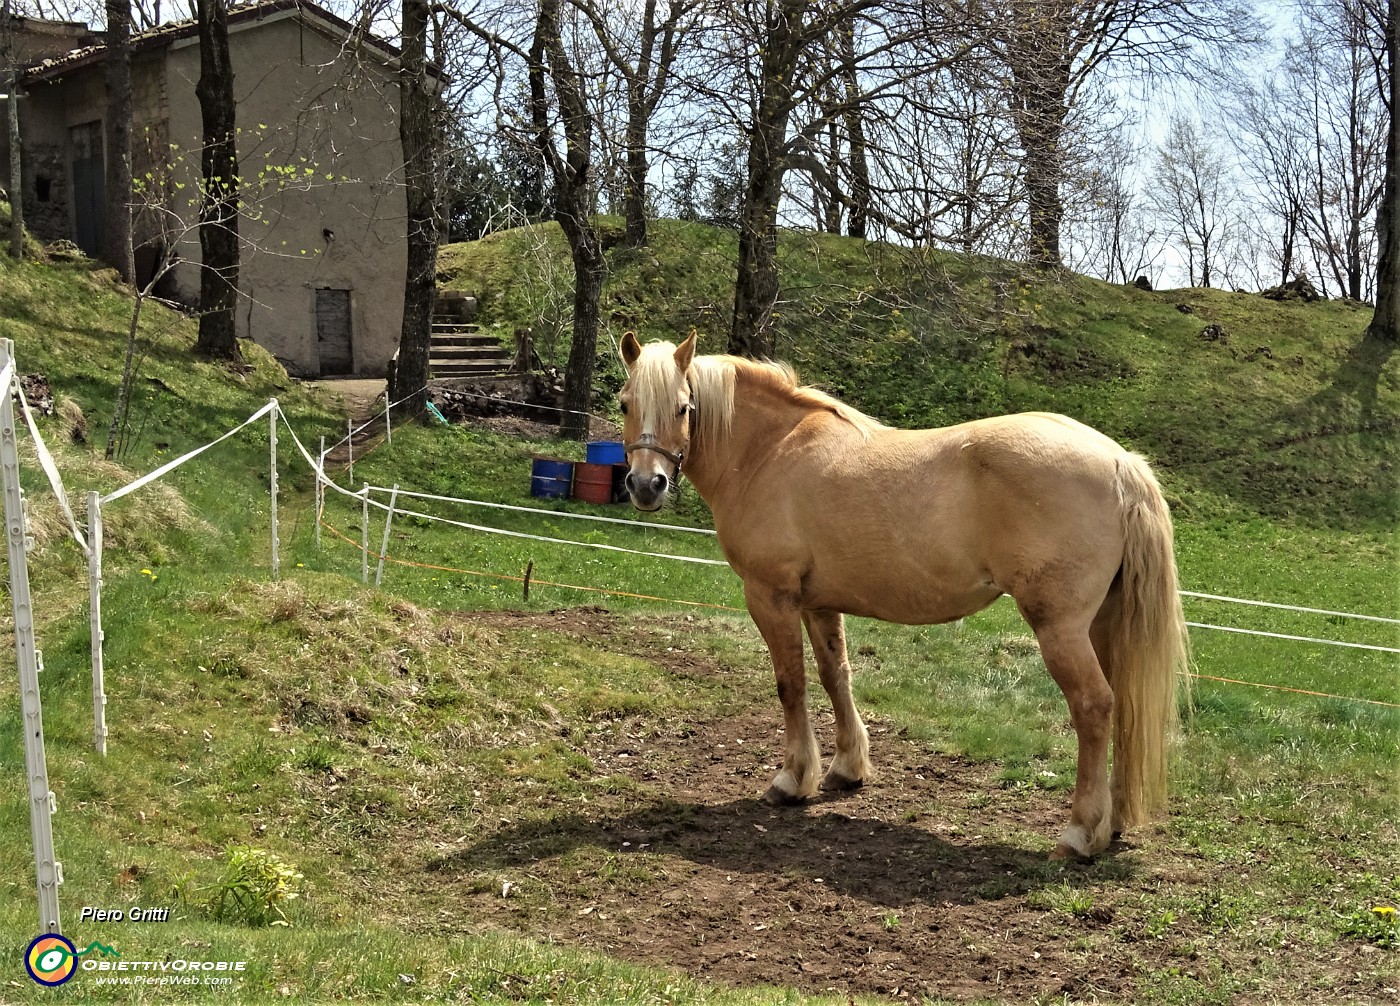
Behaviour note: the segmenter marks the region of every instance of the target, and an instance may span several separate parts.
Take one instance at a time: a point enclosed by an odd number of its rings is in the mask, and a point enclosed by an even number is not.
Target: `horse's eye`
[[[628,412],[628,406],[626,402],[621,402],[620,406],[622,414],[626,415]]]
[[[690,407],[689,405],[680,405],[678,412],[678,418],[685,416],[688,411]]]

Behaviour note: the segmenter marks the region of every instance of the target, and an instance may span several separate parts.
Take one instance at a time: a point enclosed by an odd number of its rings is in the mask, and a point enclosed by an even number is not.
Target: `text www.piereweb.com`
[[[234,980],[232,976],[226,975],[182,974],[184,975],[144,975],[126,976],[108,975],[96,977],[94,983],[99,986],[221,986],[231,985]]]

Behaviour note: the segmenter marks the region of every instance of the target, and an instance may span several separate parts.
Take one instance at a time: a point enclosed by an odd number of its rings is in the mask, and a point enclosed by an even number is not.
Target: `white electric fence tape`
[[[649,552],[596,543],[576,541],[488,527],[396,507],[393,512],[480,532],[551,543],[577,546],[717,566],[729,565],[726,561],[679,555]],[[398,489],[397,496],[559,517],[586,519],[658,530],[670,530],[715,535],[714,530],[642,522],[480,501]],[[1190,591],[1179,591],[1182,596],[1210,600],[1395,624],[1400,624],[1400,619],[1238,598]],[[1186,622],[1189,627],[1390,653],[1400,653],[1399,648],[1193,622]],[[385,510],[390,510],[388,505],[367,498],[372,492],[391,493],[390,489],[365,485],[359,492],[351,492],[324,478],[324,485],[343,495]],[[283,412],[283,420],[299,450],[313,471],[321,471],[315,460],[299,439]]]
[[[215,440],[193,450],[153,471],[131,483],[101,498],[100,503],[104,505],[122,497],[146,485],[209,449],[226,440],[277,407],[277,400],[271,400],[241,424]]]
[[[728,566],[728,561],[697,557],[644,551],[610,545],[557,538],[477,525],[394,506],[392,512],[471,530],[523,539],[576,546],[705,565]],[[390,506],[371,499],[370,505],[386,511],[391,510]]]
[[[1221,626],[1187,621],[1186,626],[1287,640],[1307,642],[1390,653],[1400,654],[1400,648],[1333,640],[1329,639],[1286,634],[1242,628]]]
[[[653,523],[562,511],[551,510],[445,496],[405,490],[400,490],[398,495],[428,500],[518,512],[539,514],[543,516],[588,520],[643,528],[685,532],[711,536],[715,536],[716,532],[712,529]],[[388,491],[378,487],[371,487],[371,491]]]
[[[1299,612],[1357,619],[1393,624],[1400,624],[1400,619],[1378,616],[1343,612],[1271,602],[1245,599],[1190,591],[1178,591],[1182,596],[1248,605],[1266,607]]]
[[[10,380],[18,396],[24,418],[34,444],[41,468],[47,477],[53,492],[68,523],[70,532],[85,555],[88,551],[88,546],[77,524],[60,475],[43,439],[40,434],[23,390],[22,384],[16,374],[4,381],[0,381],[0,387],[11,387]]]

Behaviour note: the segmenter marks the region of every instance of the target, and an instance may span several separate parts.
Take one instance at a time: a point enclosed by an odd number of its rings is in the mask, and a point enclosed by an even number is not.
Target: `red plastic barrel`
[[[577,463],[574,467],[573,497],[588,502],[604,504],[613,502],[614,466],[610,464]]]

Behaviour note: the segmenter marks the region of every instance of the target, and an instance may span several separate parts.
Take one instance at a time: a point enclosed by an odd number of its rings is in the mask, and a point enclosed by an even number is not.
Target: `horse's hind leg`
[[[1120,588],[1116,581],[1106,601],[1095,617],[1090,630],[1090,637],[1100,667],[1111,688],[1115,686],[1112,639],[1120,631],[1116,623],[1118,609],[1116,593]],[[1124,826],[1124,805],[1122,759],[1116,750],[1110,777],[1110,789],[1112,809],[1111,835],[1116,838],[1122,833]]]
[[[1046,666],[1067,699],[1072,725],[1078,736],[1078,765],[1070,821],[1060,836],[1052,858],[1064,858],[1071,854],[1087,858],[1107,849],[1112,837],[1112,810],[1107,774],[1107,756],[1113,710],[1113,694],[1101,669],[1089,636],[1088,627],[1074,622],[1036,622],[1031,620]]]
[[[821,770],[820,753],[808,715],[801,619],[796,607],[782,602],[763,588],[746,585],[746,601],[750,614],[768,646],[774,669],[778,694],[783,707],[785,730],[785,746],[783,766],[764,795],[764,799],[771,804],[798,803],[816,794]]]
[[[843,620],[839,613],[828,611],[803,611],[803,618],[819,669],[821,681],[832,702],[836,725],[836,755],[820,785],[825,791],[851,789],[863,785],[871,776],[868,733],[854,704],[850,689],[851,670],[847,657]]]

